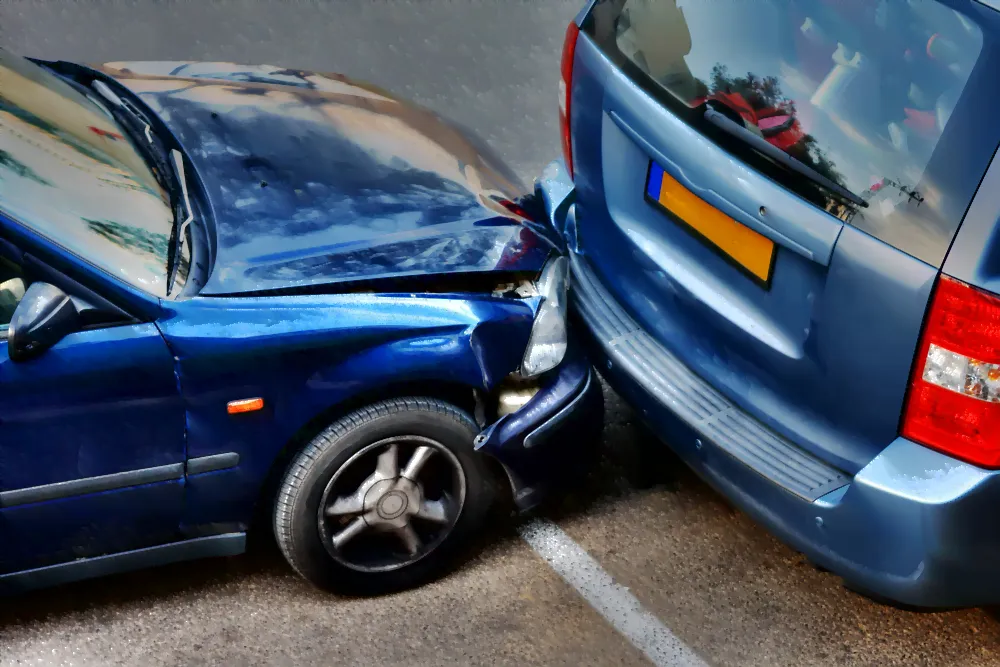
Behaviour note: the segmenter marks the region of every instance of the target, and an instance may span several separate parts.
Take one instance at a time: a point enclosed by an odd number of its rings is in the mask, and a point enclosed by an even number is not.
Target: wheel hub
[[[352,568],[364,571],[395,569],[426,556],[448,533],[461,510],[465,495],[464,480],[457,458],[436,442],[417,436],[407,436],[374,443],[351,458],[331,479],[321,501],[321,532],[332,557]],[[352,492],[343,495],[331,492],[343,470],[351,467],[353,461],[374,449],[379,452],[375,462],[375,470]],[[440,491],[443,496],[427,498],[420,480],[426,463],[433,456],[441,457],[443,463],[450,465],[451,486]],[[363,540],[368,531],[376,533],[395,535],[399,545],[374,557],[344,549],[356,539]],[[398,441],[413,443],[404,466],[400,466]]]
[[[408,523],[411,516],[417,513],[423,499],[420,487],[406,478],[396,477],[389,479],[384,479],[374,483],[365,494],[363,518],[368,525],[376,528],[391,529],[402,528]]]
[[[376,511],[381,518],[389,520],[398,517],[406,511],[408,504],[407,498],[402,492],[396,491],[391,491],[380,498],[376,507]]]

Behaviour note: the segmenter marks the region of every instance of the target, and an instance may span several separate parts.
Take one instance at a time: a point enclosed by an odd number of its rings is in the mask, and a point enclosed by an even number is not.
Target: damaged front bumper
[[[567,345],[565,355],[559,365],[531,380],[517,380],[515,374],[499,387],[491,398],[493,413],[499,417],[475,438],[475,449],[492,457],[503,466],[511,483],[513,499],[518,510],[526,511],[538,505],[548,493],[578,477],[597,457],[603,428],[604,403],[601,385],[581,343],[575,338],[573,328],[563,312]],[[575,246],[566,242],[567,237],[575,239],[573,210],[574,190],[562,162],[553,162],[536,182],[534,195],[530,198],[534,215],[529,227],[552,243],[564,264],[566,252]],[[558,290],[546,290],[543,270],[541,297],[551,299]],[[547,267],[555,269],[555,259]]]
[[[581,347],[571,340],[565,358],[558,367],[540,377],[529,389],[535,392],[522,407],[501,417],[482,431],[475,441],[476,450],[491,456],[504,466],[512,486],[514,503],[519,510],[525,511],[534,507],[555,487],[570,480],[587,466],[599,444],[603,421],[603,396],[599,381]],[[525,384],[500,387],[498,399],[502,401],[504,391],[523,394]]]

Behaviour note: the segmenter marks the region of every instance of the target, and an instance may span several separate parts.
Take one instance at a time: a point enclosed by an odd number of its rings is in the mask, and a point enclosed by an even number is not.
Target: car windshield
[[[889,242],[912,246],[916,229],[882,231],[881,227],[903,200],[913,199],[935,151],[949,142],[945,130],[983,50],[983,31],[964,15],[935,0],[761,0],[756,2],[724,0],[622,0],[610,39],[623,57],[678,102],[690,108],[708,105],[869,204],[856,224],[868,224]],[[826,210],[848,221],[856,212],[833,205]]]
[[[168,245],[174,217],[169,198],[144,159],[118,125],[98,103],[47,70],[27,60],[0,50],[0,212],[99,268],[152,295],[162,297],[166,295]]]

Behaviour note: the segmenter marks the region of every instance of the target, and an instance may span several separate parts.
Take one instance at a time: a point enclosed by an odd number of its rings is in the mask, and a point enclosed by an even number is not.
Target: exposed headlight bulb
[[[546,265],[537,284],[537,289],[542,300],[539,306],[520,368],[520,375],[527,378],[536,376],[557,366],[564,357],[568,346],[567,331],[567,315],[569,276],[569,265],[566,257],[557,257]]]

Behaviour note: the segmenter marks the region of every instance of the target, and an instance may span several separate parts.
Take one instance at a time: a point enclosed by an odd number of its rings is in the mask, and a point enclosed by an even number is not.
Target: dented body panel
[[[480,143],[475,143],[431,112],[344,77],[264,67],[246,67],[224,63],[117,63],[104,66],[103,71],[141,98],[174,135],[194,165],[209,201],[211,236],[216,240],[213,270],[201,294],[243,293],[372,279],[471,272],[537,271],[551,248],[517,222],[504,205],[525,194],[527,188]]]
[[[519,364],[535,313],[533,303],[476,295],[460,297],[348,294],[340,295],[223,299],[196,299],[180,304],[158,325],[177,360],[180,388],[187,412],[187,447],[189,459],[233,452],[239,455],[239,465],[228,470],[189,476],[182,530],[188,536],[217,530],[219,524],[245,531],[265,479],[282,449],[310,424],[336,407],[359,397],[385,393],[396,385],[433,392],[435,386],[463,387],[471,398],[472,389],[490,391]],[[263,397],[265,410],[238,416],[226,414],[227,401],[248,397]]]
[[[515,506],[522,511],[534,508],[556,486],[572,478],[593,462],[603,425],[604,403],[600,382],[581,346],[573,345],[558,368],[542,379],[535,394],[517,411],[503,416],[483,430],[476,440],[476,449],[493,457],[502,463],[510,480]]]

